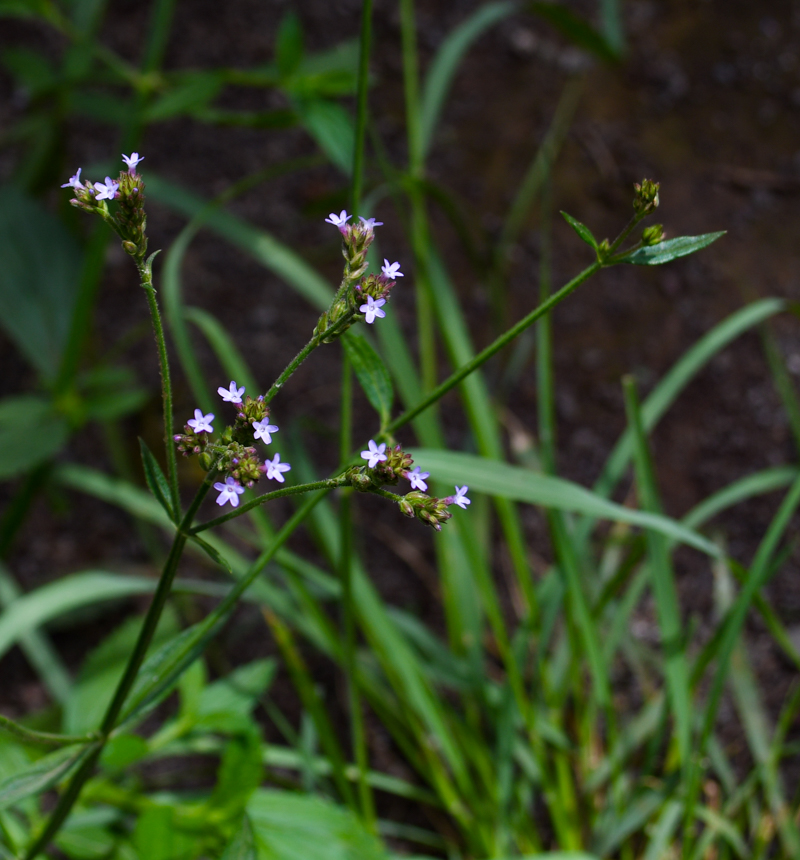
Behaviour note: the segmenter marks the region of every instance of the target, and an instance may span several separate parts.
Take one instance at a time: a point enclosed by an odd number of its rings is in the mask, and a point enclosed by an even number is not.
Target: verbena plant
[[[145,232],[144,185],[135,153],[121,176],[98,184],[69,180],[77,206],[109,223],[136,264],[151,313],[162,374],[166,471],[143,444],[142,459],[150,494],[86,467],[60,466],[57,480],[123,507],[170,534],[171,546],[144,623],[133,618],[99,647],[65,695],[61,716],[23,725],[2,719],[9,737],[0,749],[0,826],[5,855],[30,858],[56,850],[73,857],[381,858],[390,854],[381,836],[430,853],[481,860],[555,852],[569,857],[798,856],[797,807],[781,780],[780,765],[800,696],[791,696],[773,727],[748,662],[742,625],[752,607],[795,666],[800,660],[762,589],[785,560],[784,537],[800,500],[800,478],[794,465],[749,475],[712,496],[679,521],[662,515],[646,437],[687,383],[725,344],[788,307],[779,299],[756,302],[719,324],[686,354],[640,406],[633,381],[624,382],[629,426],[592,491],[556,477],[549,311],[600,269],[619,264],[660,265],[711,244],[720,234],[664,240],[660,225],[639,228],[658,203],[658,185],[645,181],[636,187],[633,218],[614,241],[598,241],[583,223],[564,217],[594,252],[595,262],[550,296],[546,269],[539,305],[483,350],[476,352],[429,224],[423,178],[442,82],[455,59],[436,65],[419,97],[412,4],[401,3],[410,162],[400,176],[387,169],[387,181],[407,192],[419,321],[420,370],[384,300],[399,266],[386,260],[380,275],[367,275],[366,253],[378,223],[333,213],[328,220],[343,233],[343,280],[333,290],[285,249],[267,261],[322,311],[310,340],[272,385],[262,388],[217,320],[183,305],[179,287],[180,259],[204,221],[253,253],[271,238],[210,208],[201,209],[167,255],[162,293],[178,356],[200,407],[182,431],[173,420],[171,375]],[[381,496],[440,531],[434,536],[446,638],[381,600],[353,546],[352,495],[358,491]],[[345,347],[338,470],[320,481],[304,449],[279,435],[283,457],[259,455],[258,444],[278,432],[271,415],[298,364],[333,341]],[[516,463],[508,461],[481,366],[535,325],[539,400],[539,445]],[[57,659],[35,627],[73,607],[154,589],[151,580],[93,571],[64,578],[14,602],[0,618],[0,646],[21,640],[53,679]],[[299,726],[286,718],[269,696],[276,661],[249,662],[209,684],[203,655],[242,598],[257,603],[273,633],[303,707]],[[729,557],[722,542],[698,531],[717,513],[756,494],[789,488],[750,565]],[[711,639],[697,644],[679,608],[671,553],[680,543],[705,554],[718,582],[718,619]],[[305,656],[310,648],[341,668],[347,681],[349,738],[341,738]],[[533,576],[516,503],[541,505],[551,536],[552,566],[544,577]],[[716,733],[719,702],[727,684],[755,764],[746,774],[734,767]],[[350,210],[361,211],[370,9],[366,3]],[[475,453],[447,451],[436,405],[452,389],[460,394]],[[226,372],[216,396],[207,390],[184,327],[189,319],[205,332]],[[368,726],[380,722],[413,775],[402,780],[372,768]],[[164,765],[199,755],[219,757],[215,786],[203,790],[164,775]],[[175,578],[182,552],[196,550],[231,575],[233,588]],[[507,225],[494,264],[495,283],[502,283],[504,257],[551,153],[535,164]],[[174,592],[208,594],[220,601],[203,620],[180,632],[168,598]],[[651,647],[630,635],[631,616],[649,593],[655,598],[661,642]],[[352,376],[360,383],[377,416],[371,440],[352,439]],[[198,457],[207,476],[188,505],[178,490],[177,453]],[[287,540],[302,525],[316,542],[318,565],[288,549]],[[609,501],[633,462],[639,508]],[[280,528],[269,518],[270,501],[288,494],[301,502]],[[260,703],[286,742],[267,746],[252,711]],[[418,812],[412,823],[381,815],[388,793]],[[213,486],[224,514],[197,522],[201,503]],[[798,410],[779,362],[773,368],[790,417]],[[442,344],[455,371],[437,385],[436,354]],[[501,585],[493,574],[498,551],[511,559],[511,577]],[[465,484],[478,495],[467,511],[446,522],[451,504],[466,505]],[[251,499],[245,485],[272,480],[282,487]],[[410,424],[421,446],[407,451],[394,446]],[[363,320],[374,328],[380,348],[348,328]],[[212,433],[220,408],[231,410],[228,427]],[[501,12],[499,4],[481,10],[483,24]],[[629,693],[623,708],[614,688],[621,681]],[[395,388],[405,408],[394,418]],[[177,709],[166,697],[177,688]]]

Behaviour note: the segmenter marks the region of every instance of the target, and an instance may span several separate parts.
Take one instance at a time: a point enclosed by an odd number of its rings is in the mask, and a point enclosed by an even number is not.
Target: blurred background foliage
[[[572,857],[798,857],[797,673],[800,614],[796,537],[800,432],[796,226],[800,12],[795,4],[599,2],[376,4],[362,211],[384,221],[378,252],[402,260],[410,275],[395,291],[390,317],[356,350],[381,356],[399,404],[406,408],[592,259],[556,212],[565,208],[603,238],[626,219],[633,180],[660,179],[667,235],[730,230],[717,246],[672,267],[605,272],[437,407],[413,421],[418,461],[442,480],[466,481],[478,494],[466,520],[433,539],[390,511],[326,501],[306,513],[305,528],[286,543],[298,511],[288,504],[208,539],[212,550],[188,557],[151,655],[162,667],[194,630],[177,679],[140,695],[141,709],[116,733],[55,845],[70,858],[373,858],[391,853],[488,859],[561,849]],[[4,655],[3,711],[34,734],[4,736],[0,753],[0,852],[20,857],[42,827],[50,790],[81,765],[132,646],[165,546],[166,517],[146,491],[136,436],[159,451],[158,380],[143,301],[107,230],[78,216],[59,187],[80,166],[92,180],[117,173],[119,152],[143,152],[151,249],[162,248],[156,277],[177,367],[179,415],[213,407],[212,391],[231,378],[260,391],[304,342],[338,278],[338,238],[321,219],[351,203],[361,6],[357,3],[0,0],[0,479],[0,653]],[[375,399],[355,396],[350,435],[341,435],[339,355],[303,368],[276,410],[298,481],[335,468],[340,444],[373,434]],[[225,633],[213,608],[263,551],[273,554]],[[663,513],[663,532],[636,530],[636,515]]]

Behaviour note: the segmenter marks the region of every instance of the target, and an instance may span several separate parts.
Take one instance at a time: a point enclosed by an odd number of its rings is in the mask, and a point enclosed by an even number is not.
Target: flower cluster
[[[331,213],[325,221],[338,228],[342,236],[345,264],[342,282],[330,307],[320,318],[314,333],[322,336],[322,342],[330,342],[339,336],[360,317],[368,324],[373,324],[376,319],[384,318],[386,313],[383,309],[397,278],[404,277],[399,262],[390,263],[386,258],[379,274],[366,275],[368,249],[374,239],[374,228],[383,224],[373,218],[359,217],[357,222],[348,223],[352,217],[343,209],[339,214]]]
[[[214,487],[219,493],[217,504],[221,506],[229,502],[234,507],[238,506],[240,496],[246,487],[251,487],[262,477],[284,483],[284,473],[291,469],[290,464],[281,462],[280,454],[276,453],[272,459],[261,460],[252,442],[259,440],[271,445],[273,434],[279,431],[279,426],[270,423],[268,407],[262,395],[252,398],[232,380],[228,388],[220,386],[217,391],[224,402],[232,404],[237,411],[233,424],[225,428],[216,440],[211,440],[209,434],[213,433],[214,413],[203,414],[202,409],[195,409],[194,418],[187,420],[185,433],[173,436],[180,452],[187,456],[196,453],[202,466],[208,471],[212,469],[226,475],[224,482],[215,482]]]
[[[426,480],[431,473],[422,471],[418,465],[411,469],[413,461],[410,455],[397,446],[388,449],[386,443],[377,444],[374,440],[369,440],[368,449],[361,452],[361,458],[367,461],[366,466],[348,469],[347,476],[352,486],[364,492],[374,492],[385,484],[397,484],[402,477],[411,483],[412,491],[403,496],[384,493],[395,500],[405,515],[416,518],[437,530],[441,530],[441,524],[453,515],[446,509],[453,504],[465,509],[472,502],[467,496],[468,486],[456,487],[455,495],[440,499],[426,494],[427,486]]]
[[[81,181],[81,167],[61,188],[73,188],[74,196],[70,202],[76,207],[99,215],[115,230],[122,240],[122,246],[126,252],[139,261],[144,259],[147,250],[146,219],[144,208],[144,183],[137,171],[137,165],[145,158],[134,152],[130,156],[122,155],[127,171],[122,171],[116,180],[106,175],[104,182]],[[118,210],[112,216],[107,201],[118,201]]]

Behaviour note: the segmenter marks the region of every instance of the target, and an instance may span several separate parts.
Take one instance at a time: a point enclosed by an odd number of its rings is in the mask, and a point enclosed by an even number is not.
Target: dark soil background
[[[585,90],[553,179],[553,201],[602,235],[614,235],[628,218],[633,182],[647,176],[662,182],[659,217],[669,236],[728,230],[726,237],[699,255],[657,269],[617,268],[597,276],[554,313],[561,475],[591,485],[625,423],[620,377],[633,371],[644,394],[704,332],[749,300],[769,295],[800,299],[800,250],[797,211],[800,188],[800,2],[730,0],[631,0],[623,3],[629,54],[619,67],[605,67],[578,51],[536,17],[519,13],[491,30],[473,48],[456,79],[430,161],[429,176],[457,196],[470,224],[494,234],[549,123],[566,80],[582,74]],[[658,427],[653,442],[667,512],[677,516],[729,481],[762,468],[797,461],[789,425],[770,378],[758,335],[750,333],[725,350],[694,381]],[[186,254],[183,289],[190,303],[214,312],[266,385],[306,340],[316,319],[313,310],[275,277],[209,233],[203,233]],[[178,4],[166,68],[248,67],[271,60],[277,24],[290,6],[300,13],[309,50],[325,49],[358,34],[360,5],[357,1],[286,3],[272,0],[185,0]],[[92,501],[52,490],[38,501],[7,562],[26,590],[87,566],[131,570],[147,563],[144,546],[124,515]],[[315,153],[315,145],[302,130],[275,131],[208,127],[186,119],[149,126],[139,148],[149,169],[210,199],[247,174],[298,155]],[[332,168],[320,166],[267,184],[237,200],[230,208],[296,249],[336,282],[339,272],[338,235],[322,218],[345,205],[346,180]],[[367,560],[385,597],[436,622],[430,534],[368,500],[359,509]],[[309,360],[274,407],[278,424],[302,426],[322,473],[335,462],[338,359],[332,349]],[[392,157],[404,157],[404,128],[397,6],[378,0],[375,10],[374,86],[369,97],[379,133]],[[111,253],[96,315],[100,351],[147,317],[132,267],[121,254]],[[435,221],[477,345],[493,337],[488,297],[450,226],[437,215]],[[541,232],[535,214],[516,249],[504,302],[510,320],[532,308],[537,294]],[[748,563],[780,499],[775,494],[743,505],[717,522],[733,555]],[[3,659],[0,707],[11,716],[45,704],[46,696],[19,651]],[[115,0],[103,35],[107,44],[136,63],[147,23],[147,3]],[[77,120],[70,126],[61,178],[117,149],[115,129]],[[427,63],[444,37],[479,3],[430,1],[418,4],[420,51]],[[795,675],[754,622],[752,656],[771,708],[779,708]],[[713,576],[704,558],[682,551],[677,562],[686,615],[711,616]],[[507,399],[508,440],[518,446],[535,433],[535,374],[529,361]],[[149,338],[125,354],[155,394],[147,411],[124,428],[158,442],[157,370]],[[555,286],[567,280],[590,261],[590,252],[563,222],[553,224]],[[797,551],[769,587],[783,621],[800,632],[800,584]],[[109,629],[109,614],[85,627],[54,633],[71,666]],[[10,343],[0,338],[1,394],[21,393],[32,380]],[[381,250],[392,260],[411,259],[396,213],[387,200],[375,214],[387,224],[380,231]],[[3,22],[0,45],[35,44],[61,51],[61,40],[26,22]],[[149,207],[150,248],[168,247],[184,222],[155,203]],[[255,618],[227,634],[242,657],[270,650],[264,626]],[[800,374],[798,320],[786,317],[772,325],[795,382]],[[94,429],[73,444],[64,457],[109,468],[101,433]],[[0,125],[14,123],[24,112],[25,99],[0,72]],[[410,264],[390,306],[411,333],[414,316]],[[280,97],[261,91],[231,92],[223,107],[281,106]],[[544,564],[550,552],[540,517],[531,510],[525,513],[533,556]],[[17,155],[13,148],[0,153],[0,181],[11,180]],[[204,356],[214,385],[226,383],[210,355]],[[179,379],[178,416],[193,408]],[[451,423],[453,445],[460,445],[463,434],[456,418]],[[593,2],[567,4],[591,17]],[[362,410],[359,427],[369,436],[369,411]],[[8,501],[14,486],[0,488],[0,501]],[[641,636],[653,633],[644,612]],[[292,545],[306,553],[302,535]]]

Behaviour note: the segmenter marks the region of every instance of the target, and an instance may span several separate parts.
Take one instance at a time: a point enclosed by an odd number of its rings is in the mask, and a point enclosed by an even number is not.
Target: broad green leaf
[[[219,860],[257,860],[257,855],[255,843],[255,838],[252,825],[249,817],[246,812],[242,818],[240,825],[236,833],[226,847],[224,852]]]
[[[567,222],[581,239],[596,250],[598,247],[598,243],[588,227],[564,211],[561,211],[561,214]]]
[[[342,339],[343,344],[357,377],[370,403],[375,409],[380,417],[382,426],[389,422],[393,399],[393,388],[391,378],[381,358],[364,337],[348,332]]]
[[[667,517],[631,509],[606,500],[587,489],[570,481],[534,472],[524,468],[469,454],[428,449],[412,449],[411,453],[417,465],[426,471],[430,471],[434,479],[460,485],[468,484],[471,490],[522,502],[583,514],[616,522],[625,522],[662,533],[714,557],[719,556],[720,550],[711,542]]]
[[[618,51],[607,40],[582,18],[573,13],[565,4],[553,2],[533,2],[526,5],[529,10],[537,14],[559,31],[578,47],[590,52],[605,61],[615,61],[619,59]]]
[[[81,274],[81,253],[77,242],[60,221],[35,200],[16,189],[8,187],[0,192],[0,325],[43,378],[51,378],[57,371],[68,332],[78,284]]]
[[[481,6],[447,36],[440,46],[427,74],[422,95],[420,109],[420,132],[422,156],[423,160],[430,149],[435,128],[459,65],[470,46],[481,34],[494,24],[505,18],[516,10],[516,4],[511,2],[494,2]]]
[[[263,780],[264,770],[262,759],[262,743],[255,725],[251,724],[251,729],[229,739],[224,747],[217,778],[217,783],[209,800],[209,805],[226,810],[229,815],[233,815],[233,810],[242,811],[253,792],[257,789]]]
[[[146,757],[149,751],[148,743],[144,738],[133,734],[121,734],[112,736],[104,748],[100,760],[100,766],[109,771],[123,771],[133,764]]]
[[[282,78],[288,78],[297,68],[302,60],[304,52],[304,38],[301,20],[296,11],[290,8],[284,15],[278,27],[276,38],[275,53],[278,70]]]
[[[182,78],[175,82],[166,93],[156,100],[145,110],[145,122],[156,122],[191,113],[206,106],[220,91],[224,84],[223,74],[219,71],[201,71],[197,72],[182,73]]]
[[[0,783],[0,810],[5,809],[32,795],[39,794],[51,788],[63,779],[80,763],[97,750],[97,743],[87,745],[71,746],[58,750],[39,759],[21,772],[17,773]]]
[[[724,235],[726,231],[722,231],[698,236],[684,236],[669,240],[647,247],[641,248],[621,258],[621,262],[639,265],[660,265],[681,257],[689,255],[708,246]]]
[[[153,495],[161,505],[171,519],[175,522],[175,516],[170,503],[170,489],[166,478],[158,462],[141,436],[139,440],[143,466],[146,482]]]
[[[278,666],[274,659],[261,659],[237,668],[226,677],[205,687],[200,695],[197,707],[197,714],[201,716],[223,712],[234,712],[240,714],[249,715],[258,700],[270,686]]]
[[[319,98],[301,98],[295,100],[295,107],[302,124],[332,163],[346,175],[351,174],[352,168],[355,131],[352,117],[348,111],[338,103]]]
[[[378,839],[367,831],[351,811],[318,797],[287,792],[260,789],[251,797],[247,810],[252,823],[259,860],[295,860],[311,858],[315,860],[387,860],[386,851]]]
[[[133,834],[133,842],[140,858],[148,860],[173,860],[184,857],[197,857],[201,854],[194,845],[194,841],[187,833],[176,826],[176,810],[173,805],[151,805],[139,816]]]
[[[45,397],[34,395],[21,395],[0,400],[0,479],[8,478],[32,468],[53,456],[66,444],[70,434],[70,427],[66,417],[56,411],[52,402]]]
[[[71,860],[103,860],[111,855],[119,837],[108,826],[90,825],[81,826],[73,822],[74,815],[69,819],[69,823],[54,838],[55,845]]]

